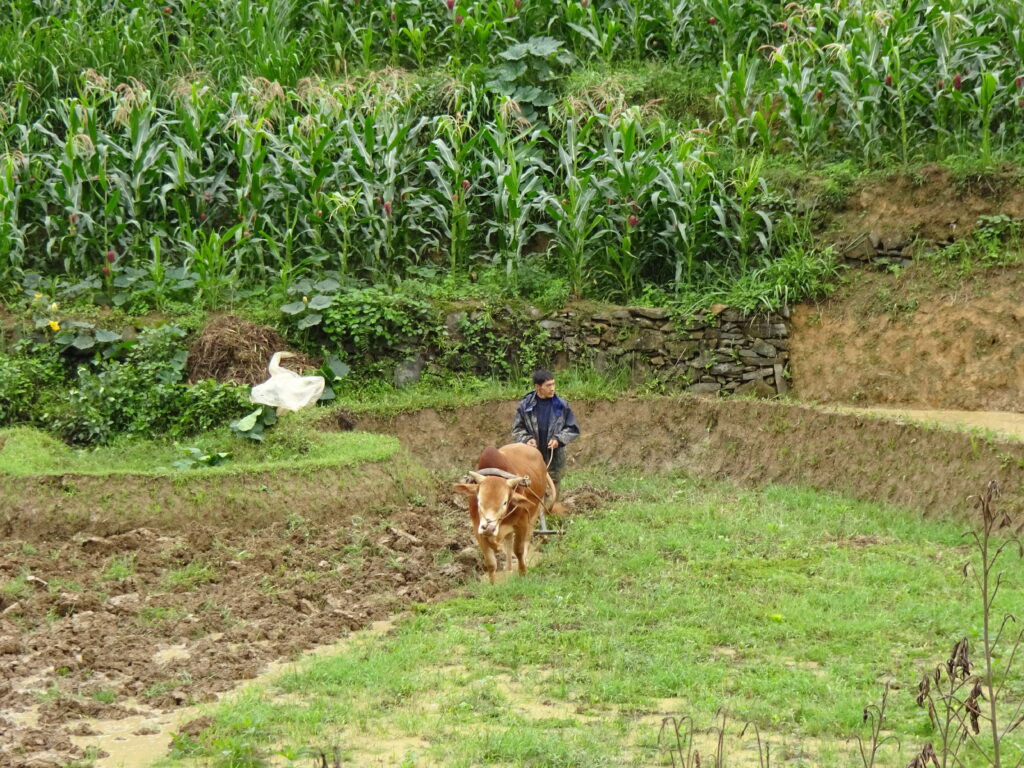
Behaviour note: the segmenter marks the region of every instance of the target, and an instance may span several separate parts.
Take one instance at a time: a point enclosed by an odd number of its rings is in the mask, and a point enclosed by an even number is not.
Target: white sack
[[[268,368],[271,378],[261,384],[252,387],[250,398],[252,402],[276,407],[279,414],[296,411],[318,401],[325,388],[325,379],[321,376],[302,376],[281,366],[279,361],[283,357],[293,357],[294,353],[284,352],[277,352],[272,356]]]

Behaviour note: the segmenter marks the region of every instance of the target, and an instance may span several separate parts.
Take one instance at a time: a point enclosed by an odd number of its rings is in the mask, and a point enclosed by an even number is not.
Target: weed
[[[119,556],[112,556],[100,577],[107,581],[123,581],[132,578],[136,572],[136,553],[131,553]]]
[[[217,581],[218,575],[216,571],[211,565],[195,559],[182,568],[169,571],[163,578],[164,585],[170,590],[179,589],[183,591],[192,591],[203,584]]]

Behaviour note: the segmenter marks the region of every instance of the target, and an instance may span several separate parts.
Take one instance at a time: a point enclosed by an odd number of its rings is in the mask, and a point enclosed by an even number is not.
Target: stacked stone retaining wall
[[[754,394],[764,396],[787,393],[789,389],[789,363],[790,327],[787,316],[775,313],[749,315],[732,308],[719,307],[684,322],[673,320],[666,309],[633,306],[591,311],[566,308],[544,317],[539,323],[551,336],[561,351],[556,357],[556,368],[589,359],[601,370],[626,365],[637,379],[657,379],[697,394]]]

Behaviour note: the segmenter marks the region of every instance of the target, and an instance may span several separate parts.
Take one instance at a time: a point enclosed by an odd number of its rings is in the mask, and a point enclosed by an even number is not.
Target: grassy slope
[[[180,475],[194,471],[206,476],[281,469],[306,469],[323,466],[339,466],[386,460],[398,450],[398,441],[394,437],[360,432],[323,433],[313,432],[302,438],[297,430],[284,429],[281,434],[273,434],[262,443],[232,437],[226,428],[219,432],[210,432],[179,444],[162,441],[135,440],[112,446],[75,450],[49,435],[31,428],[0,429],[0,473],[18,476],[41,475],[143,475],[147,476]],[[189,471],[172,468],[172,463],[187,456],[183,447],[194,447],[204,452],[229,452],[232,456],[226,463],[216,466],[198,465]]]
[[[878,701],[886,679],[900,685],[890,696],[888,727],[904,741],[904,755],[883,751],[883,764],[904,764],[929,733],[927,717],[913,702],[919,676],[944,660],[954,640],[967,633],[975,643],[980,620],[976,601],[959,572],[969,554],[958,526],[811,491],[777,487],[758,492],[698,483],[681,476],[597,478],[576,474],[572,481],[602,484],[630,495],[595,515],[573,518],[568,536],[549,547],[530,576],[493,587],[473,583],[466,598],[421,608],[390,636],[366,636],[339,655],[302,664],[264,691],[255,688],[218,708],[206,749],[184,741],[178,757],[205,753],[238,760],[258,746],[301,762],[304,748],[341,746],[347,764],[580,766],[669,764],[656,754],[662,716],[690,714],[702,728],[712,723],[716,709],[725,705],[734,723],[750,719],[769,733],[777,756],[780,742],[815,765],[849,765],[855,762],[845,738],[868,732],[861,722],[864,705]],[[1024,609],[1021,562],[1006,560],[1009,581],[1000,598],[1002,611]],[[730,735],[731,751],[740,751],[740,740]]]

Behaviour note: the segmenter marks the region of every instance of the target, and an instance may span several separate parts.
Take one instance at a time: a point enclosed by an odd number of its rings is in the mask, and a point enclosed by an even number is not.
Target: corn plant
[[[413,186],[413,176],[423,163],[423,151],[418,142],[418,135],[427,123],[422,119],[416,120],[380,105],[374,110],[363,115],[355,115],[343,121],[342,131],[351,150],[348,167],[339,179],[346,189],[352,188],[357,191],[355,219],[363,232],[363,262],[359,267],[367,274],[385,275],[396,272],[400,261],[411,261],[414,254],[409,237],[410,230],[417,227],[415,218],[407,215],[405,203],[406,185]]]
[[[684,284],[693,285],[698,258],[706,251],[714,227],[715,207],[724,196],[718,180],[704,155],[706,149],[692,137],[683,137],[673,146],[667,149],[658,164],[659,172],[655,182],[656,191],[652,195],[653,206],[660,214],[665,226],[659,236],[665,241],[665,251],[674,255],[672,267],[672,281],[677,292]]]
[[[566,24],[575,34],[570,37],[572,48],[576,56],[582,59],[597,59],[607,64],[614,60],[617,50],[625,42],[623,32],[624,26],[620,21],[615,8],[599,10],[595,7],[572,3],[568,8]]]
[[[791,47],[782,47],[774,55],[774,63],[779,73],[778,82],[783,95],[783,105],[780,111],[780,118],[788,130],[790,140],[796,153],[805,161],[826,145],[828,131],[835,117],[835,102],[823,98],[826,90],[831,90],[831,84],[822,77],[828,74],[805,63],[802,56],[794,55],[798,49]]]
[[[185,271],[195,273],[195,285],[197,289],[197,297],[202,304],[211,309],[219,306],[232,285],[237,281],[243,265],[240,259],[231,259],[232,251],[238,244],[237,236],[243,225],[237,224],[223,233],[193,231],[185,227],[179,238],[179,242],[186,250]],[[151,272],[159,269],[160,262],[158,240],[154,245],[154,259]]]
[[[603,125],[600,117],[593,115],[585,119],[569,117],[564,123],[560,140],[556,140],[548,134],[548,138],[555,146],[557,157],[552,180],[553,188],[546,197],[545,209],[551,222],[552,243],[573,294],[583,296],[592,279],[593,261],[595,255],[603,250],[603,245],[611,231],[604,213],[605,189],[593,166],[593,150],[590,143],[593,136]]]
[[[659,171],[654,159],[667,140],[665,125],[655,124],[647,128],[636,110],[630,110],[619,118],[604,134],[603,152],[596,160],[594,169],[604,177],[605,188],[609,197],[608,215],[611,226],[618,234],[618,243],[606,246],[601,271],[610,279],[612,288],[622,298],[631,298],[637,294],[644,267],[645,245],[655,241],[649,222],[650,198]]]
[[[766,185],[761,172],[764,161],[764,154],[753,158],[746,167],[740,166],[734,169],[729,184],[730,194],[727,198],[732,208],[732,216],[722,217],[720,207],[718,220],[721,225],[725,217],[731,221],[718,230],[719,237],[734,243],[740,273],[746,273],[750,266],[750,260],[756,244],[764,254],[769,252],[774,223],[768,211],[758,207]],[[721,204],[713,203],[713,208]]]
[[[774,142],[775,123],[778,111],[773,98],[768,94],[760,94],[758,87],[761,59],[744,53],[737,55],[734,62],[723,61],[720,68],[721,77],[716,86],[718,104],[723,113],[722,124],[732,142],[740,147],[747,147],[758,142],[766,149],[771,149]]]
[[[7,152],[0,159],[0,284],[12,282],[18,279],[26,264],[26,237],[30,228],[28,223],[21,220],[20,214],[22,186],[20,182],[21,176],[27,172],[29,160],[21,151]]]
[[[869,26],[854,31],[847,42],[830,44],[830,54],[838,64],[830,73],[835,87],[834,97],[838,106],[838,115],[844,126],[844,132],[849,131],[855,138],[863,160],[869,164],[881,155],[881,113],[883,109],[883,83],[878,73],[882,70],[881,53],[881,40],[873,28]]]
[[[536,214],[542,208],[545,197],[544,174],[551,170],[544,164],[537,139],[525,127],[511,122],[522,118],[512,102],[505,102],[495,115],[494,122],[486,128],[482,139],[488,151],[481,160],[482,179],[490,199],[491,218],[487,222],[486,242],[493,251],[492,263],[503,265],[507,276],[520,264],[524,249],[534,232]]]
[[[443,116],[438,119],[436,136],[431,143],[425,166],[432,178],[432,191],[429,196],[430,206],[423,211],[435,224],[446,241],[449,254],[449,269],[454,273],[465,270],[470,262],[472,210],[470,203],[474,184],[483,169],[477,145],[482,139],[482,133],[473,131],[468,120]],[[444,244],[439,239],[438,246]]]

